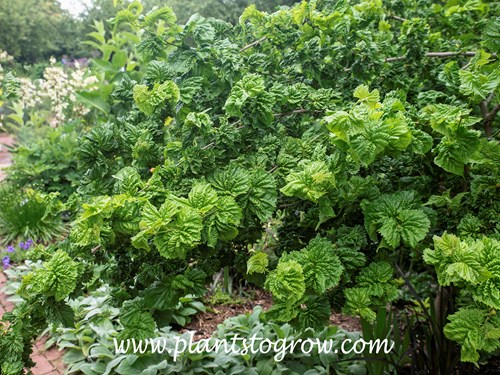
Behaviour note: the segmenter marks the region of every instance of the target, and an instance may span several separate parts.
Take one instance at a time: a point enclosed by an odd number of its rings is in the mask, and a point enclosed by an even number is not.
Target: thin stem
[[[426,57],[435,58],[444,58],[458,56],[475,56],[477,52],[470,51],[466,51],[468,52],[429,52],[425,54]],[[406,56],[390,57],[385,59],[385,62],[392,62],[405,60],[408,57],[405,55]],[[495,53],[491,55],[494,59],[495,58],[497,57]]]
[[[240,52],[242,52],[255,46],[259,44],[267,39],[267,36],[265,36],[245,46],[240,49]]]
[[[489,97],[482,101],[479,105],[483,116],[484,122],[484,127],[485,133],[488,138],[491,138],[493,134],[493,121],[495,117],[500,110],[500,104],[497,104],[490,112],[488,109],[488,105],[493,100],[494,94],[492,93]]]
[[[407,21],[407,19],[394,15],[389,15],[389,18],[391,18],[398,21],[403,22]]]

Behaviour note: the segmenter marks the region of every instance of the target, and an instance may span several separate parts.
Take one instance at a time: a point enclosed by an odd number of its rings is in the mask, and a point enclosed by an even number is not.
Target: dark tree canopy
[[[21,62],[26,63],[31,63],[45,60],[52,55],[75,54],[78,50],[81,37],[79,30],[81,29],[80,21],[72,18],[69,13],[61,9],[59,1],[54,0],[0,0],[0,49],[4,50]]]

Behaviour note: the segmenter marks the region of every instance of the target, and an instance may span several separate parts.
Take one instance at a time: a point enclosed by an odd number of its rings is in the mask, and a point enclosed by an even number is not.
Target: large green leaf
[[[133,98],[138,108],[147,115],[152,115],[154,111],[158,106],[167,101],[171,104],[177,103],[180,98],[180,92],[176,84],[171,81],[166,81],[160,84],[156,82],[151,90],[145,85],[135,85],[133,89]]]
[[[289,260],[287,261],[280,261],[276,269],[270,272],[266,279],[265,286],[273,295],[278,301],[286,301],[288,302],[300,300],[304,294],[306,289],[304,273],[302,268],[299,263],[293,260]]]
[[[336,254],[334,252],[332,243],[326,239],[320,237],[316,237],[303,249],[297,252],[293,252],[286,256],[286,259],[291,259],[297,261],[302,267],[305,279],[306,288],[314,290],[317,294],[322,294],[338,284],[344,268]]]
[[[120,312],[120,321],[124,328],[118,335],[118,340],[124,340],[128,339],[143,340],[154,337],[154,333],[156,326],[155,322],[150,313],[145,308],[143,299],[136,298],[136,299],[124,302]]]
[[[411,247],[415,247],[421,240],[425,238],[430,226],[430,222],[425,213],[420,210],[401,210],[396,217],[387,217],[381,220],[383,223],[379,230],[380,233],[390,246],[394,248],[398,247],[401,242]]]
[[[154,240],[155,245],[162,256],[168,259],[181,259],[185,258],[186,252],[196,246],[201,241],[201,232],[203,228],[202,219],[200,215],[196,210],[187,208],[181,208],[174,220],[156,233]]]
[[[213,213],[205,219],[206,234],[208,246],[214,247],[218,240],[229,241],[236,237],[238,233],[238,227],[243,216],[241,208],[231,196],[225,196],[219,198]]]
[[[476,308],[462,308],[457,312],[448,316],[449,322],[444,328],[444,333],[448,339],[458,342],[461,346],[461,360],[465,362],[472,362],[477,363],[480,357],[479,350],[486,350],[491,351],[500,348],[500,321],[497,317],[489,318],[487,311]]]
[[[267,221],[273,214],[276,208],[277,194],[276,182],[272,174],[262,169],[257,169],[251,172],[249,184],[250,186],[248,191],[242,198],[242,207],[256,215],[261,221]]]
[[[56,302],[64,300],[76,287],[78,278],[78,265],[64,250],[58,250],[52,256],[44,265],[42,268],[36,270],[24,277],[18,293],[25,298],[29,298],[34,295],[44,295],[47,297],[54,297]]]
[[[254,254],[248,259],[247,264],[247,273],[249,274],[258,273],[262,273],[266,272],[269,262],[268,257],[266,253],[259,252]]]
[[[316,202],[325,194],[326,194],[330,186],[334,185],[334,175],[328,169],[326,163],[321,161],[309,162],[305,161],[302,165],[300,170],[293,172],[286,177],[287,185],[280,189],[286,196],[294,196],[311,201]]]
[[[437,154],[434,160],[436,164],[448,172],[463,176],[465,165],[474,160],[475,156],[475,152],[480,148],[480,132],[461,127],[451,136],[445,136],[438,145],[435,150]]]

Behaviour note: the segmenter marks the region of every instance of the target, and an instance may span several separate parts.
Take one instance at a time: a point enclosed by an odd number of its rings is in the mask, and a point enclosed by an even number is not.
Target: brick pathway
[[[10,156],[7,149],[6,149],[5,145],[11,145],[14,143],[12,138],[5,134],[1,134],[0,132],[0,181],[5,177],[5,173],[2,169],[9,166],[10,164]]]
[[[64,365],[62,361],[63,352],[54,347],[48,350],[45,350],[45,342],[47,338],[45,337],[38,340],[33,348],[33,352],[31,357],[37,366],[31,369],[33,375],[57,375],[64,374]],[[13,141],[12,138],[4,134],[0,134],[0,181],[6,176],[2,169],[10,165],[10,157],[4,144],[12,145]],[[8,297],[3,293],[3,289],[6,283],[7,278],[3,271],[0,271],[0,316],[1,318],[6,311],[11,311],[14,307],[12,303],[7,300]]]

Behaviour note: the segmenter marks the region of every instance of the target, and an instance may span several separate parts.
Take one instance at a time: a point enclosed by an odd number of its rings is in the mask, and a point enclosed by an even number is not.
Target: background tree
[[[33,63],[48,59],[51,55],[60,56],[64,54],[74,54],[78,52],[80,39],[81,21],[72,18],[69,13],[61,9],[59,1],[53,0],[18,0],[14,1],[0,0],[0,49],[5,50],[18,61],[24,63]]]

